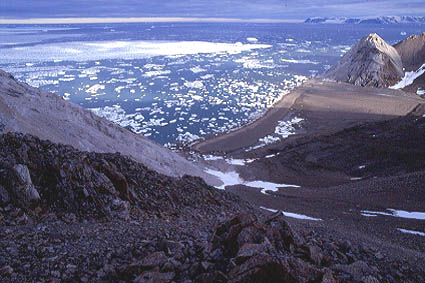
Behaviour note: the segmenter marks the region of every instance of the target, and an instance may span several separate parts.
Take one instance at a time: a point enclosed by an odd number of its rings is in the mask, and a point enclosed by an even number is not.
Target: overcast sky
[[[425,16],[425,5],[424,0],[371,0],[367,1],[349,0],[327,0],[323,1],[301,0],[62,0],[0,0],[0,18],[41,18],[50,17],[54,18],[67,17],[212,17],[252,19],[256,18],[279,19],[304,19],[308,17],[323,16],[371,17],[385,15],[410,15]]]

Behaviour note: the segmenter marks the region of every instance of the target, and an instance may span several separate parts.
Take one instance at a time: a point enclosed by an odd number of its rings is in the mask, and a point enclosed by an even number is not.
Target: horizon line
[[[167,22],[201,22],[232,23],[301,23],[305,20],[295,19],[280,19],[254,18],[250,19],[236,18],[204,17],[70,17],[68,18],[28,18],[22,19],[16,18],[8,19],[0,18],[0,24],[72,24],[95,23],[144,23]]]

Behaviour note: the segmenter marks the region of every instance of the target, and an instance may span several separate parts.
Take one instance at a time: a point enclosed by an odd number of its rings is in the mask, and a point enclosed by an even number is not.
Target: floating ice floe
[[[397,217],[411,219],[425,220],[425,212],[410,212],[402,210],[388,209],[386,210],[391,212],[370,211],[366,210],[361,211],[362,216],[375,216],[380,215]]]
[[[200,78],[204,80],[210,79],[214,77],[214,75],[212,74],[207,74],[200,77]]]
[[[68,100],[71,98],[68,98],[72,95],[69,93],[64,93],[63,98],[64,100]]]
[[[32,46],[19,47],[7,49],[3,54],[5,59],[4,63],[52,61],[51,59],[69,61],[89,61],[115,59],[142,59],[157,56],[169,56],[186,55],[208,53],[228,53],[235,54],[256,49],[273,47],[270,45],[262,44],[222,43],[200,41],[108,41],[88,42],[80,41],[75,42],[39,44],[36,49]],[[25,53],[25,57],[21,56]]]
[[[289,217],[299,219],[315,221],[323,221],[323,220],[319,218],[315,218],[300,214],[293,213],[284,211],[281,211],[283,215]],[[268,208],[260,206],[260,208],[274,213],[278,212],[278,210]]]
[[[156,77],[163,75],[167,75],[172,73],[171,72],[170,70],[157,70],[155,71],[150,71],[143,73],[143,77],[149,78]]]
[[[267,61],[255,59],[247,56],[236,60],[234,60],[234,62],[242,64],[244,68],[249,69],[257,69],[266,68],[271,69],[275,67],[275,66],[272,59],[271,61],[267,60]]]
[[[142,133],[142,128],[140,122],[144,119],[143,115],[135,113],[136,114],[126,114],[125,110],[119,105],[114,105],[112,106],[107,106],[99,108],[89,108],[90,111],[101,117],[103,117],[108,120],[116,123],[123,127],[131,127],[132,130],[137,133]]]
[[[189,144],[196,140],[199,140],[200,138],[200,136],[193,134],[189,132],[186,132],[182,134],[177,135],[176,141],[181,143],[184,144]]]
[[[105,88],[105,86],[104,85],[96,84],[90,87],[86,90],[86,93],[94,94],[94,95],[98,94],[99,89],[100,90],[104,90]]]
[[[183,84],[187,87],[190,88],[203,88],[204,86],[203,82],[201,81],[195,81],[191,82],[187,81]]]
[[[412,84],[416,78],[417,78],[423,74],[425,73],[425,63],[416,71],[406,72],[404,76],[401,80],[401,81],[394,85],[389,87],[391,89],[401,89]]]
[[[237,172],[233,171],[227,172],[223,172],[208,168],[204,171],[207,173],[217,177],[224,183],[216,188],[223,189],[227,186],[238,185],[243,185],[256,188],[260,188],[262,193],[267,195],[267,191],[271,191],[276,192],[279,188],[288,187],[300,187],[296,185],[279,184],[263,181],[246,181],[241,178]]]
[[[190,69],[193,73],[198,74],[196,73],[206,72],[207,70],[200,67],[201,66],[197,66],[195,67],[190,68]]]
[[[252,43],[258,42],[258,39],[254,37],[248,37],[246,40],[249,42],[254,42]]]
[[[288,59],[281,59],[282,62],[297,64],[309,64],[318,65],[319,63],[319,62],[308,60],[304,60]]]
[[[422,236],[424,236],[425,238],[425,233],[416,231],[410,230],[399,228],[396,229],[399,230],[401,232],[411,234]]]

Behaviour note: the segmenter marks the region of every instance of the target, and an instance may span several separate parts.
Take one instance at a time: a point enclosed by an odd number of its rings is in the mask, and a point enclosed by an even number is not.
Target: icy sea
[[[390,43],[394,43],[412,34],[423,32],[423,26],[413,25],[346,25],[201,23],[141,23],[133,24],[34,25],[0,25],[0,68],[13,74],[17,79],[56,94],[153,140],[172,148],[178,143],[186,144],[196,139],[236,128],[254,119],[289,91],[309,77],[322,73],[333,64],[362,37],[374,31]]]

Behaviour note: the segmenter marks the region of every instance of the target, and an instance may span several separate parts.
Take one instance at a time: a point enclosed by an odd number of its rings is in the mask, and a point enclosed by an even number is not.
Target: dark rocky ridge
[[[0,136],[0,189],[2,196],[0,203],[3,207],[12,206],[7,212],[13,214],[14,209],[21,209],[26,212],[28,217],[37,219],[45,214],[52,213],[61,218],[72,216],[81,219],[100,219],[118,214],[128,219],[132,214],[139,215],[150,215],[160,213],[174,214],[184,209],[203,209],[206,213],[215,207],[228,206],[240,210],[237,199],[228,194],[219,192],[214,188],[207,185],[201,178],[185,176],[181,178],[168,177],[151,170],[129,158],[118,153],[109,154],[82,152],[75,149],[70,146],[53,144],[49,141],[43,141],[33,136],[9,133]],[[40,196],[38,200],[33,199],[27,200],[23,197],[25,186],[31,186]],[[20,165],[30,173],[29,181],[24,181],[17,169]],[[30,209],[38,206],[37,213]],[[8,217],[2,221],[7,221]]]

